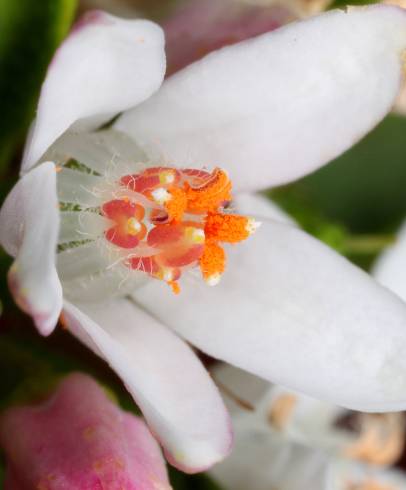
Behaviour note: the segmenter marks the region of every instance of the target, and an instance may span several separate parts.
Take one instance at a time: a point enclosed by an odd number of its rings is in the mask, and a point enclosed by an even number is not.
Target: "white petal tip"
[[[42,336],[49,336],[55,328],[58,320],[60,308],[56,308],[55,311],[40,311],[39,307],[33,304],[30,298],[32,295],[30,290],[24,287],[18,277],[18,264],[14,262],[8,274],[8,282],[10,290],[16,303],[24,312],[32,317],[35,326]]]

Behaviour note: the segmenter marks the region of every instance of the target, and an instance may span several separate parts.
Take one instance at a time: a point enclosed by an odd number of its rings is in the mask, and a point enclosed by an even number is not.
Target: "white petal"
[[[406,14],[402,9],[386,6],[373,6],[332,11],[302,22],[294,23],[272,32],[213,53],[169,78],[154,97],[120,118],[115,126],[132,135],[151,154],[159,152],[167,159],[188,166],[221,166],[229,171],[236,188],[249,190],[281,184],[298,178],[322,166],[350,147],[378,123],[390,109],[399,89],[403,61],[401,55],[406,46]]]
[[[322,451],[317,451],[303,445],[296,444],[286,440],[278,433],[248,424],[238,418],[234,421],[235,429],[235,448],[229,457],[223,462],[211,469],[210,474],[214,479],[218,481],[225,490],[269,490],[277,489],[286,490],[301,490],[305,489],[318,490],[331,490],[326,487],[326,481],[329,469],[329,460]]]
[[[55,256],[59,224],[59,212],[56,191],[56,172],[54,164],[50,162],[46,162],[21,178],[6,199],[0,213],[0,242],[8,253],[16,257],[9,273],[9,284],[15,300],[24,311],[32,316],[37,327],[43,335],[49,334],[56,325],[62,306],[62,290],[55,267]]]
[[[76,212],[71,212],[67,211],[61,213],[61,230],[59,236],[58,243],[66,243],[85,240],[88,239],[95,239],[101,237],[106,230],[111,226],[110,220],[94,212],[88,212],[84,211]]]
[[[265,219],[274,220],[282,223],[295,225],[295,221],[275,203],[270,199],[260,194],[254,193],[237,193],[233,201],[233,205],[238,213],[254,217],[257,219],[261,220]]]
[[[124,264],[128,257],[128,251],[118,248],[101,237],[96,240],[79,244],[73,244],[57,254],[56,260],[57,268],[63,287],[64,297],[73,302],[102,302],[110,298],[126,296],[152,278],[140,271],[132,271]]]
[[[146,162],[147,158],[144,152],[139,148],[135,144],[128,136],[123,133],[110,129],[88,133],[76,133],[66,132],[56,141],[46,153],[45,157],[50,160],[57,162],[64,163],[72,158],[85,165],[89,168],[107,178],[112,178],[135,172],[136,164],[140,162]]]
[[[57,254],[57,266],[58,272],[63,281],[68,281],[77,277],[91,275],[104,270],[111,264],[110,258],[107,254],[103,253],[103,247],[105,247],[105,240],[101,238],[101,240],[89,242],[63,251]]]
[[[173,463],[178,467],[190,472],[199,471],[211,465],[224,457],[230,449],[232,436],[227,413],[217,389],[198,359],[188,346],[169,330],[126,300],[119,300],[114,303],[94,306],[78,307],[68,303],[64,310],[65,319],[71,331],[108,362],[123,380],[143,412],[154,433],[158,436]]]
[[[57,185],[58,189],[58,199],[62,202],[77,204],[84,207],[92,207],[100,205],[101,197],[101,189],[105,187],[105,182],[103,178],[88,174],[84,172],[68,168],[62,168],[58,173]]]
[[[254,236],[230,252],[228,266],[219,285],[210,289],[198,278],[190,276],[179,297],[173,298],[162,285],[152,281],[136,292],[136,298],[142,305],[188,340],[209,354],[274,382],[305,393],[311,396],[356,409],[368,411],[386,411],[406,408],[406,306],[399,299],[326,246],[294,227],[266,221]]]
[[[62,278],[64,297],[73,302],[79,301],[84,302],[99,303],[115,297],[122,297],[134,292],[137,288],[141,286],[151,279],[143,272],[132,271],[121,262],[116,262],[114,266],[105,268],[99,267],[68,280]]]
[[[35,125],[23,163],[22,170],[27,171],[59,136],[73,124],[80,120],[74,127],[78,130],[95,128],[119,112],[134,106],[149,97],[161,84],[165,68],[164,41],[161,29],[154,23],[142,20],[123,20],[99,11],[89,13],[80,21],[57,51],[50,65],[41,92]]]
[[[256,407],[267,393],[271,385],[267,382],[256,376],[230,365],[224,364],[213,367],[212,373],[214,380],[223,392],[225,403],[230,413],[234,416],[238,413],[244,413],[249,405],[254,411]]]
[[[397,234],[396,243],[381,254],[373,268],[373,274],[377,281],[396,293],[404,300],[406,301],[406,222]]]

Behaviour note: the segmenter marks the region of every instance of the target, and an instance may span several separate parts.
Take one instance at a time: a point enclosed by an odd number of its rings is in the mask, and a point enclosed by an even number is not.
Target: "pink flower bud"
[[[0,444],[5,451],[7,459],[7,468],[5,490],[62,490],[66,489],[97,490],[167,490],[171,488],[168,480],[164,461],[158,445],[150,433],[142,419],[123,411],[110,400],[102,388],[91,377],[78,373],[69,376],[61,383],[52,397],[39,405],[13,408],[9,409],[0,420]]]
[[[193,0],[181,8],[163,25],[166,37],[167,75],[175,72],[207,54],[224,46],[238,42],[275,29],[298,17],[290,7],[280,5],[264,6],[247,4],[233,0]]]

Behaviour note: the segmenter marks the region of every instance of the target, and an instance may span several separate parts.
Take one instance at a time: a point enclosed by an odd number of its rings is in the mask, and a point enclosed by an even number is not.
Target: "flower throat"
[[[248,217],[230,213],[227,209],[232,199],[232,184],[226,172],[219,167],[211,171],[167,166],[149,166],[136,160],[127,162],[127,166],[115,167],[113,173],[96,160],[96,149],[105,148],[105,141],[101,137],[93,134],[89,152],[84,156],[91,157],[93,167],[87,168],[87,163],[82,164],[71,159],[64,162],[59,168],[58,182],[62,221],[61,233],[64,234],[64,217],[70,216],[66,212],[65,201],[69,201],[68,210],[74,209],[77,202],[80,213],[70,213],[81,226],[83,239],[90,233],[96,220],[99,226],[98,239],[100,255],[106,255],[103,250],[114,253],[119,263],[129,272],[136,271],[168,283],[176,294],[180,291],[179,280],[185,271],[193,268],[199,270],[207,284],[214,285],[218,283],[226,267],[226,255],[222,245],[226,243],[234,244],[245,239],[255,231],[259,223]],[[62,246],[61,265],[67,252]],[[81,162],[88,161],[81,156]],[[78,146],[75,138],[73,146]],[[67,274],[72,274],[68,266]],[[87,205],[83,206],[83,198]]]
[[[246,239],[258,226],[254,220],[239,215],[223,213],[224,209],[231,200],[231,183],[227,175],[223,170],[216,168],[210,173],[203,170],[185,169],[178,169],[167,167],[152,167],[138,174],[124,175],[119,182],[121,186],[129,191],[129,195],[103,203],[100,212],[114,223],[105,233],[105,238],[114,245],[130,251],[124,264],[131,269],[144,272],[171,285],[174,292],[179,292],[178,281],[184,270],[198,266],[205,281],[210,285],[216,285],[225,269],[225,253],[220,242],[235,243]]]

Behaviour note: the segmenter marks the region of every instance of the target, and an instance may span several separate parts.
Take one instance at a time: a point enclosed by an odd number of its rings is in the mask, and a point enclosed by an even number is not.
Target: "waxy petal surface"
[[[400,296],[406,302],[406,223],[404,223],[398,233],[394,244],[384,251],[379,257],[373,268],[373,274],[376,280]]]
[[[24,311],[32,316],[38,330],[44,335],[50,334],[57,322],[62,306],[62,290],[55,266],[55,257],[59,227],[59,216],[58,201],[56,191],[56,171],[53,162],[45,162],[19,180],[6,199],[0,212],[0,243],[10,255],[14,256],[15,260],[9,272],[9,282],[10,288],[16,302]]]
[[[256,193],[237,193],[233,201],[233,208],[240,214],[255,218],[260,221],[266,219],[292,225],[296,224],[293,218],[290,216],[274,202],[263,195]]]
[[[31,133],[22,166],[22,171],[27,171],[43,154],[52,143],[73,124],[75,130],[94,129],[120,112],[136,105],[147,98],[158,89],[163,79],[165,67],[164,40],[162,30],[154,23],[143,20],[126,20],[117,18],[100,11],[93,11],[87,13],[78,23],[68,37],[57,51],[50,65],[42,88],[37,111],[37,118]]]
[[[131,135],[152,155],[160,155],[181,165],[195,166],[218,165],[229,171],[236,189],[251,190],[289,182],[317,169],[348,149],[377,124],[391,108],[400,86],[403,51],[406,47],[406,11],[388,5],[371,7],[331,11],[305,21],[294,23],[267,34],[214,52],[171,77],[162,86],[160,91],[143,104],[125,114],[117,121],[116,126]]]
[[[126,386],[140,407],[152,430],[157,436],[164,447],[170,462],[184,471],[191,472],[201,471],[223,458],[230,451],[232,440],[232,433],[227,413],[217,389],[197,357],[187,345],[168,329],[125,299],[102,305],[82,305],[76,306],[66,303],[64,310],[65,322],[69,329],[98,354],[107,361],[123,380]]]
[[[259,232],[246,243],[230,252],[228,266],[220,284],[212,289],[191,278],[189,284],[184,281],[182,292],[175,302],[160,284],[151,282],[136,292],[136,301],[189,341],[207,353],[276,383],[337,404],[364,411],[387,411],[406,408],[406,305],[394,295],[379,285],[366,274],[320,242],[294,227],[274,222],[264,222]]]

